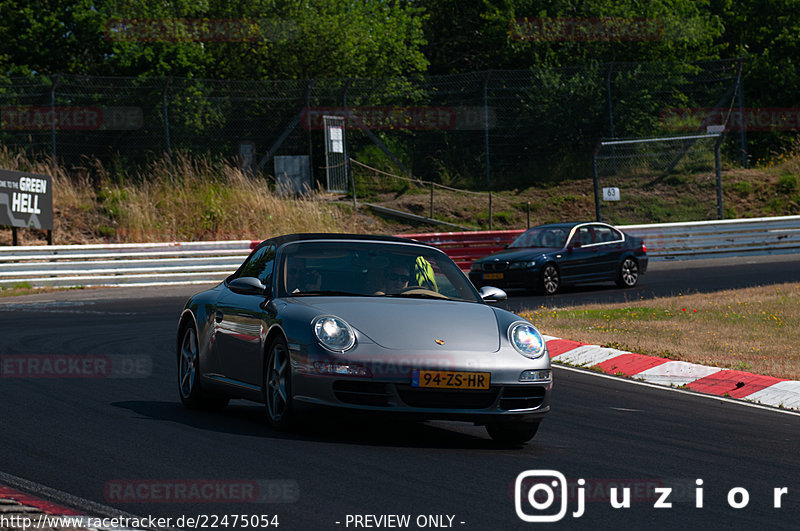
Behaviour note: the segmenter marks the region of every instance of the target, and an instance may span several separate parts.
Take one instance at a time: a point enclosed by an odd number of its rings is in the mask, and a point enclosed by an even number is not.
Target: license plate
[[[496,280],[505,278],[503,273],[484,273],[483,278],[485,280]]]
[[[435,371],[423,370],[412,370],[412,387],[435,388],[462,389],[489,389],[490,385],[490,373],[484,372]]]

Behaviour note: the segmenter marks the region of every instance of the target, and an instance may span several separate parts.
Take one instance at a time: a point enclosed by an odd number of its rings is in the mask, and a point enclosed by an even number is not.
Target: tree
[[[420,50],[423,42],[422,24],[425,19],[423,12],[411,0],[204,0],[177,0],[140,2],[131,0],[37,0],[32,3],[13,0],[0,0],[0,72],[8,75],[38,73],[43,74],[64,73],[139,76],[174,76],[221,79],[263,79],[331,77],[387,77],[417,74],[426,70],[428,62]]]
[[[562,66],[621,61],[693,62],[718,57],[718,46],[714,39],[722,33],[721,17],[707,12],[709,1],[669,0],[642,2],[634,0],[592,0],[580,3],[569,0],[425,0],[421,2],[430,16],[425,25],[426,54],[431,62],[431,73],[446,73],[468,70],[531,68],[541,66]]]

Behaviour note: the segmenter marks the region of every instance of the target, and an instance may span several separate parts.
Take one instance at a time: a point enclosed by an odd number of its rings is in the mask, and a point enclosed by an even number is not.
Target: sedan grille
[[[425,389],[397,385],[397,392],[404,403],[411,407],[428,408],[461,409],[485,409],[491,407],[496,401],[499,389],[494,387],[487,390],[459,390]]]
[[[346,380],[340,380],[333,383],[333,390],[336,397],[339,401],[349,404],[367,406],[389,407],[390,395],[385,384],[381,383]]]
[[[486,262],[482,264],[484,271],[504,271],[508,268],[509,262],[501,262]]]
[[[505,410],[534,409],[538,407],[543,403],[546,393],[546,388],[539,386],[522,386],[518,387],[508,387],[504,388],[500,401],[500,409]]]

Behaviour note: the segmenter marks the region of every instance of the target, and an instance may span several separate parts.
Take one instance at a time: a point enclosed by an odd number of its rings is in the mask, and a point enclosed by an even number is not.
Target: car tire
[[[286,430],[292,426],[294,419],[291,386],[291,362],[288,347],[285,339],[280,336],[272,340],[269,346],[267,359],[264,374],[264,395],[266,418],[269,425],[278,430]]]
[[[558,268],[553,263],[548,263],[543,267],[540,278],[539,289],[540,292],[545,295],[552,295],[556,293],[560,286],[560,280]]]
[[[520,422],[500,422],[487,424],[486,429],[490,437],[497,443],[515,445],[527,443],[534,437],[538,430],[540,422]]]
[[[632,288],[637,284],[639,275],[638,270],[638,261],[631,257],[626,257],[619,266],[616,282],[617,285],[622,288]]]
[[[177,358],[178,370],[178,389],[181,402],[190,409],[215,410],[222,410],[227,406],[229,398],[221,395],[210,393],[202,389],[199,356],[199,345],[195,326],[191,324],[183,329],[181,342],[178,348]]]

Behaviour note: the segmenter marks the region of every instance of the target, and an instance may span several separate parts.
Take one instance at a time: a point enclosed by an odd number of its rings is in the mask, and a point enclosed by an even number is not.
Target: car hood
[[[345,320],[353,327],[377,344],[387,349],[427,351],[437,348],[462,351],[496,352],[500,343],[497,319],[493,310],[485,304],[442,300],[429,300],[386,297],[363,298],[357,297],[347,299],[322,297],[314,298],[306,297],[303,302],[314,308],[321,314],[332,314]],[[437,344],[436,340],[445,341],[442,345]]]
[[[531,260],[547,254],[563,251],[561,248],[544,248],[539,247],[535,248],[509,248],[482,258],[476,261],[482,263],[496,261],[516,261]]]

